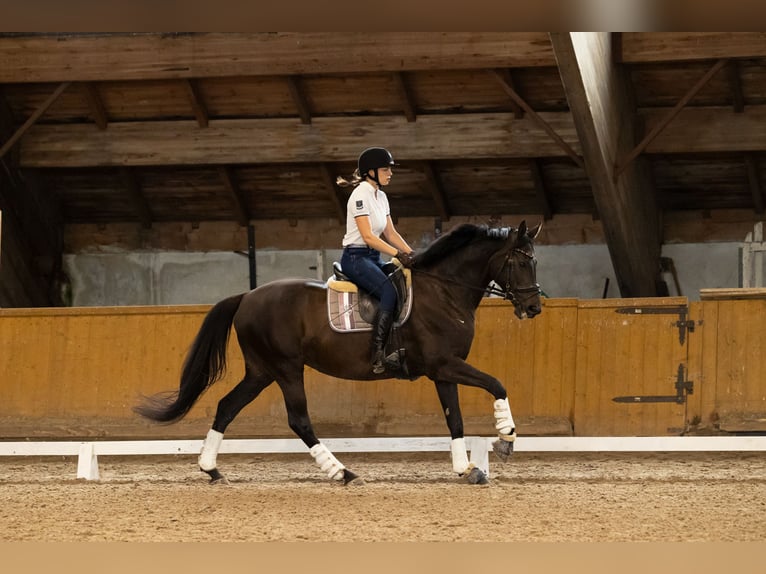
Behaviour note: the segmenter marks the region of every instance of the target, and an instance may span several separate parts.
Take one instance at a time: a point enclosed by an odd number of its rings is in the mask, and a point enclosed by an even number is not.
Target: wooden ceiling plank
[[[150,208],[141,188],[140,184],[133,168],[124,166],[119,168],[121,179],[125,189],[127,192],[137,214],[139,220],[144,228],[148,229],[152,227],[152,217]]]
[[[719,59],[714,63],[697,83],[688,90],[687,92],[679,101],[664,117],[659,123],[655,125],[636,147],[621,160],[615,167],[615,172],[618,178],[631,162],[642,153],[647,146],[658,136],[660,132],[666,128],[688,103],[707,83],[718,71],[726,65],[728,61],[724,59]]]
[[[185,79],[183,82],[188,94],[191,105],[199,127],[206,128],[209,126],[209,114],[202,94],[198,82],[194,79]]]
[[[330,165],[326,163],[321,163],[320,167],[323,183],[329,198],[335,210],[339,223],[343,224],[346,219],[346,211],[345,198],[342,197],[341,193],[336,184],[336,179],[333,177]]]
[[[579,166],[584,169],[585,167],[583,161],[571,146],[559,136],[553,128],[522,99],[511,86],[507,83],[502,71],[494,70],[488,70],[489,75],[493,76],[506,93],[533,119],[541,126],[544,130],[566,153]]]
[[[744,157],[745,164],[747,171],[747,177],[753,200],[753,204],[755,212],[760,215],[764,213],[764,199],[763,188],[760,180],[758,160],[754,153],[747,153]]]
[[[636,113],[626,70],[615,64],[612,55],[611,37],[609,33],[558,33],[550,34],[569,105],[577,127],[597,212],[601,221],[615,274],[622,297],[658,296],[662,287],[660,274],[661,230],[658,208],[645,161],[639,160],[619,178],[614,178],[614,160],[635,142],[634,125],[630,120]]]
[[[451,216],[451,212],[441,177],[435,168],[433,162],[427,161],[422,163],[427,182],[440,216],[444,220],[449,220]]]
[[[733,102],[733,108],[735,113],[743,113],[745,108],[745,101],[744,94],[740,72],[740,68],[738,60],[730,60],[730,63],[727,69],[729,76],[729,80],[732,92]]]
[[[107,129],[108,123],[108,118],[104,104],[99,92],[97,84],[94,82],[85,82],[83,85],[85,91],[87,102],[95,123],[100,130],[104,130]]]
[[[16,83],[72,81],[109,81],[238,76],[265,76],[337,73],[365,73],[391,71],[556,66],[546,32],[384,32],[372,34],[366,31],[349,33],[322,32],[149,34],[61,34],[0,37],[0,83]]]
[[[60,83],[52,94],[42,103],[24,123],[0,148],[0,157],[1,159],[27,131],[48,109],[71,84],[69,81]]]
[[[545,220],[550,220],[553,216],[550,202],[544,180],[541,166],[539,160],[533,158],[529,160],[528,164],[536,195],[539,204]]]
[[[622,32],[621,36],[621,60],[617,61],[625,63],[672,62],[683,60],[709,60],[723,58],[759,58],[766,57],[766,35],[762,32]]]
[[[237,220],[240,225],[244,227],[249,226],[250,217],[244,197],[233,172],[230,166],[225,165],[218,167],[219,174],[222,181],[232,200]]]
[[[402,104],[403,110],[408,122],[415,122],[417,117],[416,112],[416,108],[413,96],[405,78],[404,73],[400,72],[393,72],[392,75],[395,87],[400,97]]]
[[[291,96],[300,116],[302,124],[311,124],[311,114],[307,99],[304,92],[299,76],[287,76],[286,78]]]
[[[20,165],[27,167],[65,167],[119,165],[169,165],[273,163],[304,163],[356,161],[359,151],[359,118],[346,116],[313,118],[311,126],[302,125],[291,118],[217,120],[204,130],[199,130],[194,121],[113,122],[105,133],[91,129],[86,125],[42,125],[33,127],[21,142]],[[458,160],[466,158],[533,157],[564,157],[565,153],[528,114],[520,121],[505,113],[484,114],[421,115],[415,123],[397,115],[365,117],[365,129],[372,133],[385,133],[389,148],[396,149],[397,160]],[[550,112],[539,114],[575,147],[579,147],[572,117],[569,112]]]

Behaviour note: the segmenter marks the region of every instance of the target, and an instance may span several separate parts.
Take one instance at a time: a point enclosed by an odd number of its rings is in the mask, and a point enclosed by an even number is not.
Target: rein
[[[507,254],[501,273],[507,269],[505,288],[500,288],[493,286],[483,287],[478,287],[453,279],[449,278],[414,267],[410,268],[412,272],[422,274],[431,277],[469,289],[488,293],[488,294],[500,296],[516,305],[520,304],[519,298],[524,299],[532,295],[542,293],[538,283],[525,287],[513,288],[511,282],[512,254],[515,252],[523,255],[529,259],[533,257],[516,247]]]

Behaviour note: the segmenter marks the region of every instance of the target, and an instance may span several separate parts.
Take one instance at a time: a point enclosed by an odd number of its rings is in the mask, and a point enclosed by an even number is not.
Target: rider
[[[393,284],[382,269],[385,263],[381,260],[381,253],[396,257],[406,268],[411,266],[414,252],[396,229],[391,219],[388,199],[382,188],[390,182],[392,175],[393,158],[389,151],[381,147],[371,147],[363,151],[358,159],[358,166],[350,182],[339,177],[338,183],[342,185],[356,185],[347,202],[346,232],[342,240],[343,250],[341,265],[344,273],[355,283],[379,299],[380,303],[373,325],[373,349],[372,370],[376,375],[384,372],[385,346],[391,331],[397,299],[397,294]]]

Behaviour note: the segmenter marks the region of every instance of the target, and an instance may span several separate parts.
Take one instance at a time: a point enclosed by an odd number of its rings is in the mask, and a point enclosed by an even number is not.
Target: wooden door
[[[686,414],[686,396],[694,390],[688,379],[688,342],[694,326],[689,320],[689,306],[686,298],[675,298],[613,299],[579,302],[575,395],[574,435],[579,436],[656,436],[681,434],[685,426]]]

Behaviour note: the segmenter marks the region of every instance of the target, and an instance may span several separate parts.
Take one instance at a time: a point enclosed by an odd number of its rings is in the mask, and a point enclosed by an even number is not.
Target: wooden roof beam
[[[311,124],[311,114],[307,99],[305,96],[299,77],[295,76],[287,76],[288,87],[293,101],[297,109],[299,115],[301,119],[301,123],[306,125]]]
[[[766,35],[760,32],[621,32],[621,52],[615,55],[616,61],[623,63],[672,62],[682,60],[709,60],[723,58],[766,58]]]
[[[416,108],[413,97],[403,72],[393,72],[392,76],[396,89],[399,94],[405,116],[408,122],[416,122]]]
[[[546,32],[377,32],[359,31],[346,33],[328,32],[310,32],[198,33],[171,35],[156,33],[134,35],[122,34],[61,34],[0,37],[0,83],[16,83],[74,81],[120,81],[180,78],[345,73],[366,73],[400,71],[555,66],[555,60]]]
[[[635,141],[634,121],[636,109],[625,68],[614,63],[611,53],[611,35],[607,33],[572,33],[561,32],[550,34],[561,77],[578,133],[598,215],[602,224],[621,297],[656,297],[662,292],[661,265],[661,230],[659,212],[646,161],[642,158],[617,178],[613,177],[616,157],[628,151]]]
[[[535,159],[530,159],[528,163],[537,199],[545,220],[550,220],[553,216],[551,207],[543,176],[542,169],[539,160]]]
[[[310,130],[293,118],[218,120],[202,131],[189,121],[115,122],[104,132],[93,130],[92,126],[72,124],[48,124],[33,127],[24,138],[20,151],[21,165],[27,167],[68,167],[106,165],[169,165],[277,163],[304,163],[356,161],[359,151],[359,117],[313,117]],[[465,158],[562,157],[564,152],[527,113],[524,119],[516,120],[507,113],[423,114],[415,122],[408,122],[400,115],[370,116],[365,118],[365,129],[372,133],[385,133],[388,147],[396,150],[397,160],[456,160]],[[572,116],[567,111],[539,114],[577,149],[579,145]],[[270,133],[270,138],[263,138],[263,133]]]
[[[321,175],[324,187],[335,210],[339,223],[343,224],[346,219],[346,199],[342,195],[336,183],[336,179],[333,177],[330,166],[323,162],[320,166]]]
[[[754,153],[747,153],[744,157],[745,164],[747,171],[747,177],[753,200],[754,209],[756,213],[760,215],[764,213],[764,197],[762,185],[760,181],[758,159]]]
[[[144,195],[137,177],[133,168],[129,167],[120,167],[119,170],[122,182],[128,194],[136,212],[139,220],[144,228],[148,229],[152,227],[152,217],[149,205]]]
[[[94,82],[85,82],[83,85],[85,91],[87,102],[95,123],[100,130],[104,130],[107,129],[108,123],[108,118],[104,104],[99,92],[97,84]]]
[[[195,79],[185,79],[183,82],[188,94],[191,105],[199,127],[203,128],[207,128],[209,124],[209,116],[207,108],[198,83]]]
[[[230,166],[218,166],[218,172],[223,183],[232,200],[237,221],[241,226],[245,227],[249,225],[250,218],[246,203],[233,171]]]
[[[508,82],[502,71],[496,70],[488,70],[488,72],[499,84],[511,99],[517,103],[534,121],[540,125],[543,129],[566,153],[581,168],[585,168],[584,162],[570,145],[566,143],[547,122],[528,105],[511,86]]]
[[[42,103],[24,123],[0,148],[0,159],[4,156],[26,132],[50,107],[58,98],[72,83],[67,81],[59,84],[52,94]]]
[[[433,162],[427,161],[422,163],[427,182],[440,216],[443,220],[450,220],[451,213],[441,177],[435,168]]]

